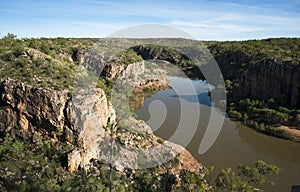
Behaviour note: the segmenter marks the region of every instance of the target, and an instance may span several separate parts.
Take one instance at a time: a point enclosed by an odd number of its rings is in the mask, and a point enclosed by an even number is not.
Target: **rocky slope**
[[[107,141],[111,136],[111,130],[107,128],[109,124],[117,124],[115,111],[110,103],[106,98],[105,93],[100,89],[92,87],[77,94],[73,96],[72,100],[67,91],[56,91],[49,89],[43,89],[20,83],[11,79],[6,79],[0,83],[0,89],[1,95],[0,102],[1,106],[0,113],[0,129],[1,135],[8,133],[16,137],[31,141],[36,133],[41,136],[46,135],[52,138],[52,142],[69,142],[73,149],[68,156],[68,165],[70,172],[75,170],[79,167],[87,167],[93,159],[97,159],[106,161],[108,160],[104,158],[107,154],[98,157],[107,147],[107,145],[100,146],[99,143]],[[189,158],[190,165],[187,169],[197,171],[202,167],[190,154],[179,146],[165,141],[163,145],[156,136],[154,136],[150,128],[144,123],[133,119],[129,119],[129,129],[116,129],[118,130],[113,137],[123,148],[119,151],[121,159],[116,159],[114,164],[121,172],[125,167],[126,162],[130,168],[137,168],[135,162],[138,162],[138,151],[141,149],[151,149],[155,148],[159,151],[164,151],[175,158],[178,152],[183,151],[181,156],[177,156],[183,168]],[[158,151],[154,150],[147,154],[152,161],[160,160],[156,153]]]

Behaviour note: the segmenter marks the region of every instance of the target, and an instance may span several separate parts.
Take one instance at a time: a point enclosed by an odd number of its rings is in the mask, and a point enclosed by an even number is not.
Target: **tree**
[[[160,190],[158,191],[162,191],[169,192],[173,191],[173,187],[177,184],[176,176],[168,171],[165,173],[161,174],[160,185]]]
[[[241,177],[234,172],[231,168],[226,168],[221,171],[217,177],[216,182],[216,189],[222,191],[231,191],[248,192],[252,191],[252,187],[247,183],[248,182],[242,181]]]
[[[253,163],[253,167],[248,166],[240,164],[238,167],[239,175],[246,177],[248,183],[255,187],[257,187],[266,183],[270,183],[270,184],[274,185],[274,182],[270,180],[267,179],[266,175],[275,175],[279,173],[279,168],[276,166],[271,164],[267,164],[267,163],[261,160],[256,161],[258,162]]]
[[[268,164],[261,160],[256,161],[258,162],[254,162],[252,166],[248,166],[240,164],[237,168],[237,173],[236,173],[230,168],[223,169],[219,175],[217,176],[216,183],[216,187],[218,190],[246,192],[251,191],[260,191],[258,188],[262,185],[268,183],[274,185],[274,182],[270,180],[265,176],[270,175],[274,175],[279,173],[279,169],[276,165]]]
[[[29,41],[29,45],[28,46],[35,49],[38,49],[39,45],[38,47],[38,41],[37,40],[32,38],[33,39],[27,40]]]
[[[178,190],[179,191],[209,191],[207,188],[206,184],[203,182],[203,178],[202,177],[199,173],[191,172],[187,170],[181,170],[179,175],[180,181],[180,186]]]
[[[2,38],[4,39],[8,39],[13,40],[17,38],[17,36],[12,33],[8,33],[7,35]]]
[[[94,191],[109,192],[109,188],[103,184],[103,181],[99,178],[91,173],[89,170],[81,169],[77,171],[63,183],[61,190],[62,191],[71,192]]]
[[[56,150],[55,153],[56,155],[52,157],[52,155],[47,156],[48,149],[52,149],[56,147],[54,146],[43,143],[39,145],[37,143],[33,148],[33,146],[22,141],[14,140],[10,135],[6,135],[3,140],[0,144],[0,191],[46,191],[59,191],[60,187],[59,182],[68,173],[63,170],[58,157],[62,154]]]
[[[151,169],[140,170],[135,173],[133,177],[134,182],[134,186],[131,187],[135,190],[132,191],[143,191],[148,192],[153,191],[157,191],[160,184],[159,183],[159,177],[157,172],[158,171],[153,168]]]
[[[246,121],[250,118],[249,117],[246,112],[245,114],[244,112],[243,117],[243,121],[246,122],[248,122]]]
[[[228,112],[230,117],[233,118],[235,118],[237,120],[241,120],[243,116],[241,113],[235,110],[232,110]]]
[[[47,42],[43,42],[43,45],[42,43],[41,49],[44,53],[49,54],[50,52],[50,46],[51,45],[47,44]]]

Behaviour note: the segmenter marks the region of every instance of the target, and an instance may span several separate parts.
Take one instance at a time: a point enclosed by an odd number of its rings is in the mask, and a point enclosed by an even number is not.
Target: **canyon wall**
[[[208,47],[215,59],[221,69],[224,80],[229,80],[236,83],[237,86],[227,95],[228,99],[233,102],[248,98],[252,99],[263,100],[274,99],[275,103],[280,106],[284,106],[290,108],[295,109],[300,109],[300,64],[299,63],[278,60],[269,58],[258,52],[252,55],[241,50],[222,51],[223,47],[214,45]],[[196,78],[204,79],[204,77],[197,67],[187,66],[182,65],[182,60],[189,64],[189,58],[171,49],[162,47],[159,48],[151,45],[140,45],[132,49],[142,56],[144,60],[151,59],[156,59],[165,60],[177,65],[181,66],[183,71],[191,78],[198,77]]]
[[[300,109],[300,65],[287,62],[283,63],[274,59],[265,59],[251,64],[251,58],[242,52],[234,52],[236,53],[214,57],[216,60],[221,70],[225,80],[230,80],[237,83],[237,85],[228,96],[233,101],[237,101],[248,98],[252,99],[263,100],[274,99],[275,103],[280,106],[284,106],[289,108],[296,109]]]

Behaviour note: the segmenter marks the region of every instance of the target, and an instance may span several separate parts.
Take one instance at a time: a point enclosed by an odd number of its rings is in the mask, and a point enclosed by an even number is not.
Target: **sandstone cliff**
[[[5,79],[0,85],[1,98],[0,99],[1,106],[0,115],[0,128],[1,134],[9,133],[16,137],[20,137],[26,140],[31,140],[34,134],[43,135],[47,135],[51,137],[53,142],[69,142],[74,148],[72,154],[76,153],[78,158],[69,160],[69,168],[72,170],[76,169],[79,164],[83,166],[89,163],[91,158],[96,158],[99,151],[97,151],[98,138],[106,136],[103,128],[107,125],[108,120],[114,118],[114,111],[110,103],[107,102],[105,94],[101,89],[91,88],[89,94],[85,95],[83,94],[77,95],[75,99],[80,100],[80,104],[73,99],[73,101],[67,91],[60,92],[49,89],[36,88],[22,83],[19,83],[11,79]]]
[[[72,124],[70,119],[71,115],[71,102],[67,92],[59,92],[48,89],[41,89],[22,83],[18,83],[17,81],[10,79],[6,79],[0,83],[0,91],[1,95],[0,100],[1,107],[0,114],[0,127],[1,133],[10,133],[16,136],[17,134],[22,135],[25,139],[29,139],[35,132],[39,132],[42,134],[46,134],[56,138],[56,131],[59,129],[64,129],[64,133],[67,140],[72,139],[67,137],[72,134],[76,129]]]
[[[221,70],[225,80],[228,79],[237,83],[238,85],[232,91],[232,95],[228,95],[233,101],[237,101],[248,98],[267,101],[269,99],[274,99],[277,105],[284,106],[295,109],[300,108],[300,65],[288,62],[284,62],[273,59],[264,59],[254,63],[249,56],[242,52],[239,51],[229,55],[223,55],[215,57],[218,64]]]

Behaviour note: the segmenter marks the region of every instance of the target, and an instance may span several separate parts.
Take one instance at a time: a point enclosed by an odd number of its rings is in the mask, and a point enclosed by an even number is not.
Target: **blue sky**
[[[254,0],[230,0],[207,0],[181,1],[177,0],[169,1],[160,1],[156,0],[152,1],[124,0],[119,1],[111,0],[56,0],[46,1],[40,0],[36,1],[12,0],[0,0],[0,36],[4,36],[9,32],[13,33],[20,37],[104,37],[118,30],[135,25],[144,24],[160,24],[172,26],[182,30],[201,40],[229,40],[258,39],[272,37],[300,37],[300,0],[268,0],[264,1]]]

